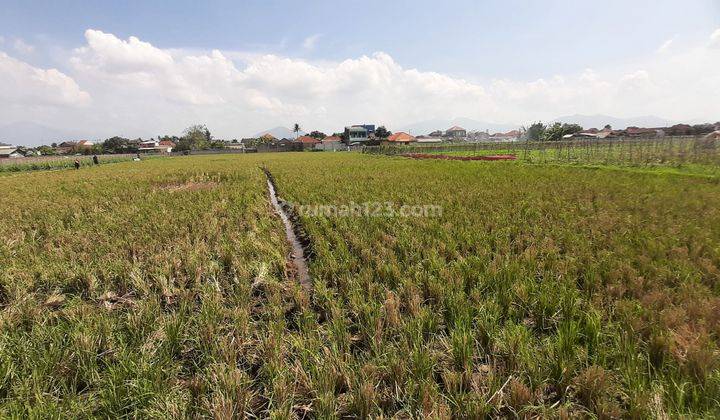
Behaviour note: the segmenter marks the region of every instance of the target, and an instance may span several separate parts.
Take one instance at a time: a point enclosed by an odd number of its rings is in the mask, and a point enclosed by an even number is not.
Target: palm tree
[[[296,140],[297,140],[299,132],[301,131],[301,127],[300,126],[298,123],[295,123],[293,128],[293,132],[294,132],[296,136]]]

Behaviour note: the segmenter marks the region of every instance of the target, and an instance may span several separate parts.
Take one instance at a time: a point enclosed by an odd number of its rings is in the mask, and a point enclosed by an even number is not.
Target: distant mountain
[[[269,133],[276,138],[280,139],[285,138],[294,138],[295,134],[292,130],[286,127],[279,126],[274,128],[266,130],[261,131],[255,134],[253,137],[256,138]],[[304,135],[305,132],[301,130],[298,135]]]
[[[467,130],[478,131],[483,131],[487,130],[492,133],[497,132],[506,132],[518,128],[520,125],[512,124],[506,124],[485,122],[463,117],[459,117],[451,120],[435,119],[423,121],[412,124],[402,127],[395,131],[405,131],[414,135],[423,135],[438,130],[444,131],[453,126],[459,126]]]
[[[670,126],[676,124],[676,122],[655,116],[644,116],[628,118],[623,118],[604,115],[583,115],[577,114],[573,115],[560,117],[550,122],[552,123],[557,122],[578,124],[585,128],[601,128],[608,124],[614,129],[624,129],[630,126],[645,127],[649,128]]]
[[[18,122],[0,126],[0,142],[8,143],[17,146],[38,146],[44,144],[59,143],[63,141],[70,140],[84,139],[83,135],[77,132],[56,129],[32,122]]]

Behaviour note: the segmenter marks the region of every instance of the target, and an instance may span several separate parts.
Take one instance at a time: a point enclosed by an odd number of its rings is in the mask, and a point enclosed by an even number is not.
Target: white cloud
[[[40,69],[9,56],[5,53],[0,52],[0,103],[4,104],[2,108],[12,106],[16,107],[57,106],[81,106],[90,103],[90,95],[79,87],[75,80],[63,73],[55,69]]]
[[[307,50],[313,50],[317,45],[319,38],[323,35],[319,34],[314,34],[304,39],[303,44],[302,42],[302,47]]]
[[[710,47],[713,48],[720,48],[720,28],[718,28],[711,34],[710,39]]]
[[[681,49],[673,47],[663,54],[650,54],[629,67],[598,67],[575,74],[567,74],[527,81],[503,79],[479,82],[430,71],[405,67],[383,52],[336,62],[313,62],[271,54],[252,54],[228,51],[195,51],[163,49],[134,37],[124,40],[96,29],[85,32],[86,44],[72,51],[69,64],[71,78],[55,70],[40,70],[15,60],[15,76],[27,79],[16,84],[34,86],[37,71],[46,79],[55,73],[57,95],[31,93],[42,89],[15,88],[5,102],[44,103],[50,97],[70,103],[87,103],[92,93],[93,106],[81,113],[66,109],[61,113],[36,113],[25,115],[25,119],[38,118],[49,124],[94,127],[105,134],[152,135],[178,132],[191,123],[205,123],[219,136],[232,138],[250,134],[268,127],[299,122],[306,128],[336,131],[346,124],[366,121],[396,127],[426,119],[448,119],[461,116],[488,121],[521,123],[575,113],[629,116],[653,114],[672,119],[716,118],[720,111],[715,101],[720,94],[720,73],[707,70],[720,67],[720,54],[704,45]],[[24,116],[17,111],[12,118],[20,119]],[[3,61],[14,60],[4,55]]]
[[[27,43],[22,39],[20,38],[16,38],[13,43],[13,48],[19,53],[23,55],[27,55],[33,53],[35,49],[35,47]]]
[[[658,53],[665,53],[669,51],[674,41],[674,37],[670,39],[666,40],[657,50]]]

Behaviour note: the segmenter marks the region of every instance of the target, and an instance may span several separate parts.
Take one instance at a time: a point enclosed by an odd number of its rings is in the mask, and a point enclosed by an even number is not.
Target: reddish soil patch
[[[496,155],[474,156],[454,156],[439,154],[410,153],[405,153],[400,156],[416,159],[433,159],[450,160],[471,161],[482,160],[486,161],[509,160],[515,160],[517,155]]]

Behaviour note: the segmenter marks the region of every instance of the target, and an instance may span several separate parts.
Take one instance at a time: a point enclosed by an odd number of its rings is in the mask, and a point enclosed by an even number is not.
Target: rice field
[[[56,156],[27,157],[15,158],[8,158],[0,159],[0,176],[4,174],[11,173],[24,172],[36,170],[54,170],[74,168],[74,162],[77,158],[82,167],[93,166],[92,155],[77,156],[73,155],[58,155]],[[123,162],[132,160],[137,154],[107,154],[105,155],[99,155],[99,164]],[[155,156],[143,156],[144,159],[155,158]]]
[[[720,191],[717,178],[668,173],[509,162],[414,160],[398,157],[349,153],[282,153],[272,154],[192,156],[124,163],[64,171],[23,173],[0,178],[0,261],[0,417],[296,418],[671,417],[720,417]],[[295,281],[283,225],[269,201],[263,167],[272,174],[279,196],[294,205],[294,214],[312,246],[309,268],[313,288],[307,290]],[[433,208],[429,213],[402,210]]]

